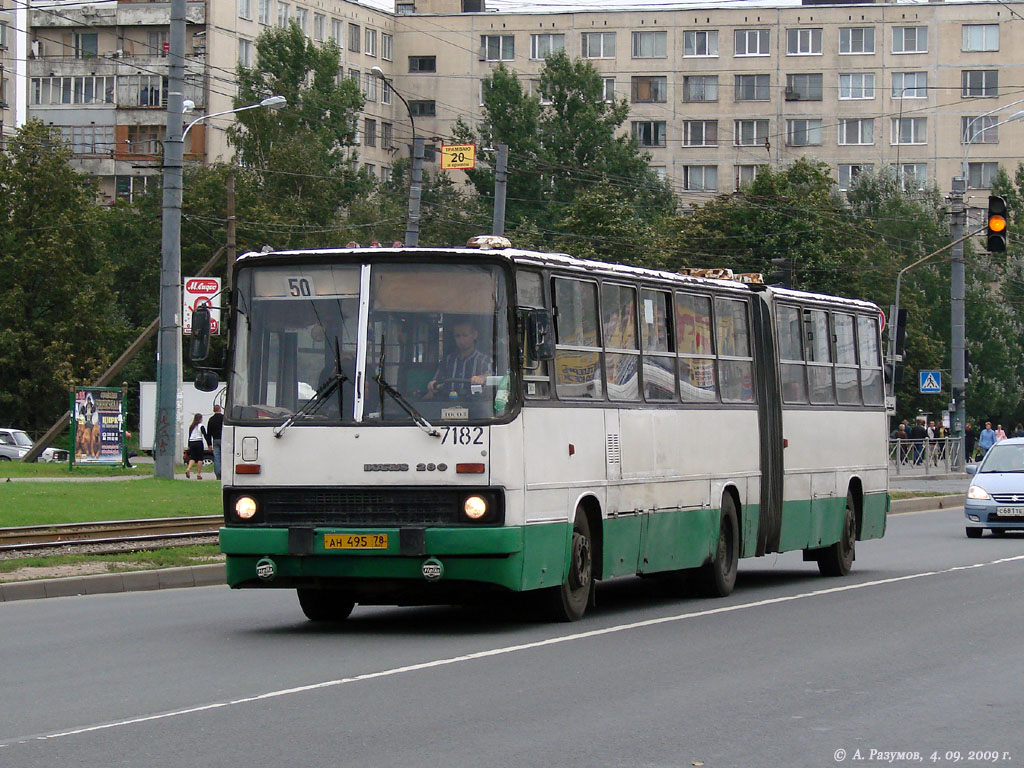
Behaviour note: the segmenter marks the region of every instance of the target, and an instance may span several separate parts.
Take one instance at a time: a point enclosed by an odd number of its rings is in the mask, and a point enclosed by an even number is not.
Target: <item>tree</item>
[[[10,139],[8,153],[0,156],[0,392],[0,421],[36,431],[46,429],[67,407],[70,388],[93,379],[107,367],[116,340],[124,333],[124,322],[115,310],[117,303],[112,287],[110,264],[105,257],[98,222],[103,211],[95,205],[95,188],[88,178],[75,172],[68,163],[70,152],[57,133],[38,120],[30,120]]]

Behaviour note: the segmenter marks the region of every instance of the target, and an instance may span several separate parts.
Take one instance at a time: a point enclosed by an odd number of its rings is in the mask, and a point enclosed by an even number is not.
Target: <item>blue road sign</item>
[[[919,375],[920,386],[919,389],[920,393],[929,394],[936,394],[941,393],[942,389],[941,382],[941,371],[935,370],[920,370]]]

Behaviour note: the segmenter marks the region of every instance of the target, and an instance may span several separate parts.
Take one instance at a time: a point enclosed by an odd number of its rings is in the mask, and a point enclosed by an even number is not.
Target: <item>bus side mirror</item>
[[[208,369],[201,369],[196,373],[195,382],[196,389],[203,392],[210,392],[214,391],[218,388],[219,382],[218,377],[215,371]]]
[[[529,357],[534,360],[550,360],[554,358],[555,350],[555,341],[552,314],[548,309],[532,309],[528,318],[528,335]]]
[[[210,343],[210,309],[204,305],[194,308],[192,315],[192,329],[190,345],[190,358],[193,363],[205,360],[209,353]]]

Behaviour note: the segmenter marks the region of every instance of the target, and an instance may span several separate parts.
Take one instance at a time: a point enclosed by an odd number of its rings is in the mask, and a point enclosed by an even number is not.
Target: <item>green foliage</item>
[[[112,288],[113,273],[100,245],[98,221],[102,211],[95,205],[94,185],[67,165],[69,153],[57,134],[38,120],[31,120],[9,141],[7,154],[0,155],[0,243],[0,422],[36,431],[50,426],[55,415],[67,407],[69,389],[100,374],[111,359],[106,340],[123,327]]]

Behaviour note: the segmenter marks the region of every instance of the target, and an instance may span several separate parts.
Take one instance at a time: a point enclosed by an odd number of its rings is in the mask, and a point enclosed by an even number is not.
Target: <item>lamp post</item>
[[[424,150],[424,139],[417,136],[413,112],[408,102],[402,94],[394,88],[391,82],[379,66],[373,66],[370,71],[383,82],[400,99],[407,109],[411,126],[413,141],[409,193],[408,216],[405,237],[405,246],[410,247],[418,246],[419,236],[420,204],[422,181],[422,169]]]
[[[172,72],[169,80],[173,82],[168,95],[168,117],[163,166],[162,244],[159,325],[157,360],[157,401],[154,452],[156,477],[173,479],[179,432],[178,424],[181,370],[181,238],[182,164],[184,140],[189,130],[199,122],[215,117],[261,107],[279,108],[287,102],[283,96],[268,97],[255,104],[202,116],[194,120],[181,131],[182,117],[195,106],[182,98],[183,67],[178,62],[184,47],[184,8],[172,7],[172,18],[171,33]]]

